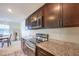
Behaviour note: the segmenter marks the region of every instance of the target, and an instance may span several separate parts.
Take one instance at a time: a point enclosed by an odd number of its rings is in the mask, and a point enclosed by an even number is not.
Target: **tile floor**
[[[1,47],[1,42],[0,45],[0,56],[25,56],[21,48],[21,41],[19,40],[17,41],[12,41],[12,43],[10,47],[9,46],[8,48],[6,43],[2,49]]]

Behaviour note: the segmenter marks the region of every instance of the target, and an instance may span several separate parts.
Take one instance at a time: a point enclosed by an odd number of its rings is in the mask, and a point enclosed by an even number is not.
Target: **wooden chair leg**
[[[4,44],[3,40],[2,43],[2,49],[4,45]]]
[[[9,42],[7,42],[7,46],[9,47]]]
[[[8,48],[11,44],[11,41],[8,40],[7,43]]]
[[[11,42],[10,40],[10,44],[11,46]]]
[[[9,47],[9,39],[7,42],[7,46]]]

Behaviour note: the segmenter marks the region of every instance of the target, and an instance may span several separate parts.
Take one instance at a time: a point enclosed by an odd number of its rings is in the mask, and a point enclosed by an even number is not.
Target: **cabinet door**
[[[68,3],[70,4],[66,3],[64,4],[63,5],[63,26],[66,27],[70,27],[79,26],[79,4],[76,4],[72,3],[74,4]]]
[[[36,47],[36,51],[35,55],[38,56],[54,56],[54,55],[48,52],[37,46]]]
[[[31,29],[31,17],[32,16],[28,17],[27,21],[28,25],[27,28],[30,29]]]
[[[30,27],[29,25],[30,29],[35,29],[44,27],[43,26],[43,18],[42,20],[43,16],[42,8],[39,9],[29,17],[29,21]]]
[[[30,27],[32,29],[36,28],[34,27],[37,26],[37,13],[36,12],[32,14],[29,19]]]
[[[62,13],[62,8],[61,4],[55,3],[49,3],[51,4],[46,4],[44,7],[44,23],[45,21],[44,25],[45,23],[45,28],[58,28],[62,26],[62,24],[60,23],[62,23],[61,19],[62,21],[61,13],[62,15],[61,11]]]
[[[24,29],[28,29],[29,23],[29,19],[28,17],[25,21],[25,26],[26,28]]]
[[[39,28],[43,28],[44,27],[44,23],[43,14],[43,7],[42,7],[38,10],[37,11],[37,17],[38,21],[37,19],[38,23],[37,25],[39,25]]]

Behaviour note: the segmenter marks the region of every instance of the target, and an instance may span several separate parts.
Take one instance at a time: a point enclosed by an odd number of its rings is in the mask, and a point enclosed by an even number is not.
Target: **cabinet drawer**
[[[25,52],[26,52],[28,56],[34,56],[35,54],[35,52],[27,46],[25,46]]]
[[[46,51],[39,47],[36,47],[36,56],[54,56],[54,55]]]

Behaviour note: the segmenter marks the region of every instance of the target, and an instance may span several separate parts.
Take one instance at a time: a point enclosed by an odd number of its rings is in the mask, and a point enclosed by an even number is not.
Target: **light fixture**
[[[12,13],[12,9],[8,8],[8,12]]]
[[[54,10],[57,11],[61,10],[60,9],[60,5],[56,5],[58,6],[55,6]]]
[[[36,19],[38,18],[34,17],[34,21],[38,20]]]
[[[32,18],[31,22],[33,22],[37,20],[37,18],[36,17],[32,17]]]
[[[51,16],[47,19],[52,20],[56,19],[55,18],[55,16]]]

